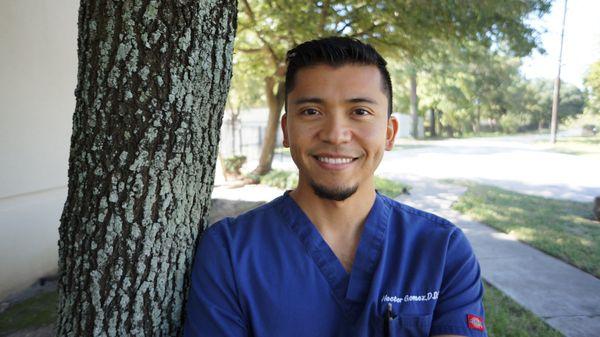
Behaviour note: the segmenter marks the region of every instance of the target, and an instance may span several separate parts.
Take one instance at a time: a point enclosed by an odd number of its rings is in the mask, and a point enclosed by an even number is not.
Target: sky
[[[587,67],[592,63],[600,58],[600,0],[568,0],[567,6],[561,75],[563,81],[576,85],[581,88]],[[564,0],[555,0],[550,13],[540,19],[534,18],[531,23],[535,27],[546,32],[541,35],[542,47],[547,51],[544,56],[534,50],[531,56],[524,59],[521,70],[527,78],[545,78],[554,79],[557,75],[560,46],[560,39],[564,5]]]

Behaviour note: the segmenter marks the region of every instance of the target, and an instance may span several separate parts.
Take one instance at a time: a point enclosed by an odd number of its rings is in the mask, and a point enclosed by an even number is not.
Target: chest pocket
[[[391,322],[390,329],[390,337],[425,337],[429,336],[430,329],[432,320],[432,315],[417,316],[405,315],[399,315]]]

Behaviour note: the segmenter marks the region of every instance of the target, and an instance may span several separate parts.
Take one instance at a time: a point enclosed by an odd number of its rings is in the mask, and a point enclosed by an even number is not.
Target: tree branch
[[[355,19],[359,18],[364,14],[360,14],[360,10],[361,11],[367,7],[368,7],[368,3],[366,3],[354,8],[353,10],[349,10],[346,6],[345,10],[350,13],[348,14],[350,15],[342,16],[337,15],[341,18],[344,18],[343,22],[345,22],[344,26],[340,29],[336,30],[336,34],[342,34],[345,29],[352,26],[355,22],[354,18]],[[340,21],[342,20],[338,20],[338,22]],[[367,14],[368,16],[368,13],[364,13]]]
[[[347,28],[351,26],[353,22],[350,20],[346,22],[342,28],[337,30],[336,33],[337,34],[342,34],[343,31]]]
[[[257,36],[261,41],[271,56],[273,63],[277,66],[279,62],[279,58],[272,47],[271,46],[264,38],[261,31],[260,30],[256,30],[255,32]],[[245,12],[249,17],[255,27],[257,27],[257,22],[253,11],[248,1],[249,0],[243,0]]]
[[[253,12],[247,0],[243,0],[244,5],[244,9],[246,13],[250,18],[254,24],[256,24],[256,20]]]
[[[237,50],[244,53],[256,53],[260,52],[264,50],[264,48],[239,48],[238,46]]]
[[[359,37],[366,34],[373,32],[375,29],[381,26],[381,24],[373,24],[372,26],[367,29],[360,32],[355,33],[349,36],[350,37]]]
[[[325,32],[325,27],[327,18],[329,14],[329,12],[330,0],[325,0],[322,7],[320,20],[319,29],[320,35],[323,36]]]

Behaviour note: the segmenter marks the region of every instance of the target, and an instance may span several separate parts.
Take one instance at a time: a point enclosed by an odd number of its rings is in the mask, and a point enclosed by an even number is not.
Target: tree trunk
[[[441,110],[437,109],[435,109],[437,113],[436,119],[438,127],[437,126],[437,130],[439,130],[439,133],[442,137],[443,135],[443,126],[444,128],[442,121],[442,117],[443,113]]]
[[[480,133],[481,119],[481,111],[480,106],[478,103],[476,106],[476,119],[473,124],[473,131],[475,134],[479,134]]]
[[[229,106],[230,118],[230,132],[231,144],[230,142],[231,150],[231,156],[234,156],[236,153],[235,131],[236,127],[236,120],[237,118],[236,111],[231,101],[230,97],[228,97],[227,106]],[[220,154],[221,156],[222,154],[223,150]]]
[[[411,130],[411,135],[414,139],[419,138],[418,131],[418,103],[417,88],[417,84],[416,71],[413,66],[411,66],[409,75],[410,79],[410,109],[412,121]]]
[[[140,0],[136,1],[81,1],[79,13],[78,59],[79,65],[69,164],[69,188],[61,219],[59,246],[59,310],[56,336],[177,336],[181,334],[191,261],[198,235],[202,231],[209,206],[214,177],[214,170],[224,106],[231,76],[231,58],[236,27],[236,0],[163,2]]]
[[[430,108],[429,112],[430,120],[430,137],[434,138],[435,136],[436,138],[436,125],[435,110],[434,108]]]
[[[254,169],[253,174],[258,175],[263,175],[270,171],[272,163],[274,151],[276,144],[276,138],[279,125],[280,114],[284,104],[284,99],[285,89],[284,85],[281,81],[277,81],[274,77],[267,77],[265,80],[265,85],[269,114],[260,156],[258,166]],[[275,93],[275,87],[277,84],[277,90]]]

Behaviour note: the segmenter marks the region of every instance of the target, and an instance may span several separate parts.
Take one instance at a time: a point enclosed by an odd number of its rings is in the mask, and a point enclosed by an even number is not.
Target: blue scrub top
[[[445,219],[407,206],[377,193],[375,201],[366,219],[351,272],[347,272],[313,224],[286,191],[283,196],[235,218],[225,218],[204,231],[194,259],[184,332],[184,336],[370,336],[384,336],[386,313],[390,304],[393,318],[389,323],[389,336],[427,336],[439,334],[454,334],[468,336],[487,336],[482,325],[484,318],[482,302],[483,291],[478,263],[463,232]]]

